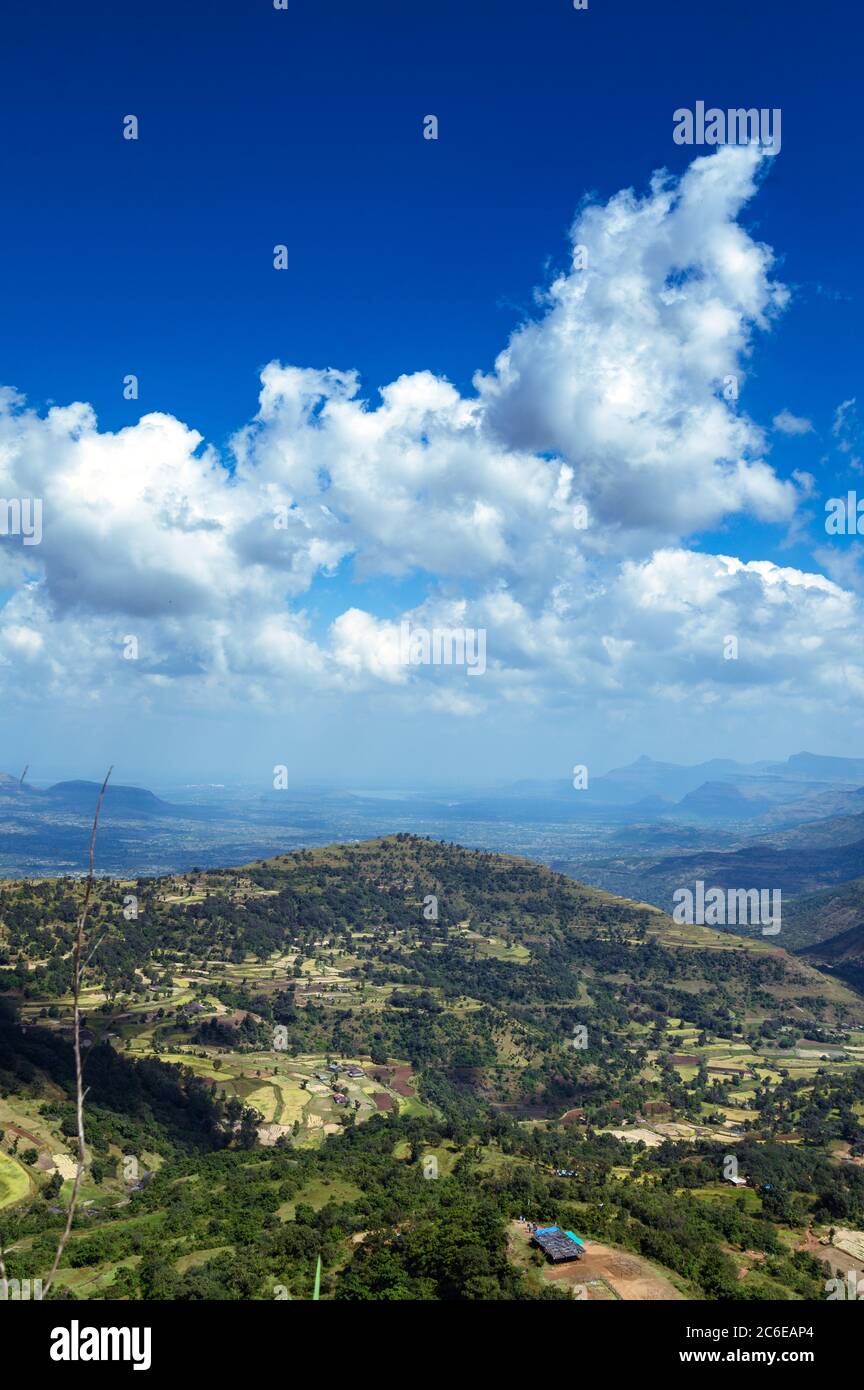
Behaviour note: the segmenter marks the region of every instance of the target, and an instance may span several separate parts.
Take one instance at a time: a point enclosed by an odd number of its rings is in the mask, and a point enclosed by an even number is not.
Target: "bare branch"
[[[82,968],[82,972],[86,968],[95,953],[106,938],[107,933],[105,933],[96,943],[90,952]]]
[[[86,1093],[83,1087],[83,1074],[81,1040],[80,1011],[81,982],[83,974],[82,955],[94,883],[96,835],[104,797],[113,766],[108,770],[97,799],[89,846],[89,868],[81,911],[77,919],[75,942],[73,953],[73,1033],[76,1079],[76,1106],[78,1149],[78,1162],[64,1230],[59,1240],[53,1264],[43,1291],[43,1300],[50,1293],[73,1223],[86,1164],[86,1152],[84,1128],[84,1102]]]

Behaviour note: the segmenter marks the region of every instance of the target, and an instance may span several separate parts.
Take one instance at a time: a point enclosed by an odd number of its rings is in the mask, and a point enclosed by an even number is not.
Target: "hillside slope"
[[[819,1298],[823,1276],[817,1259],[788,1248],[780,1234],[864,1222],[864,1170],[834,1152],[864,1145],[864,998],[771,942],[677,924],[650,906],[618,899],[526,861],[402,835],[160,880],[98,881],[83,1002],[87,1065],[85,1202],[58,1277],[58,1290],[89,1298],[273,1298],[275,1285],[307,1297],[317,1257],[323,1258],[323,1296],[337,1300],[536,1298],[557,1296],[513,1240],[519,1217],[580,1230],[596,1248],[594,1298],[620,1296],[611,1270],[623,1251],[661,1268],[666,1284],[686,1297]],[[82,884],[45,880],[4,885],[0,899],[0,1146],[5,1172],[4,1241],[13,1278],[44,1274],[69,1196],[75,1126],[70,1038],[69,945]],[[730,1208],[722,1165],[731,1149],[751,1179],[746,1202]],[[748,1259],[753,1249],[771,1254],[764,1267]]]

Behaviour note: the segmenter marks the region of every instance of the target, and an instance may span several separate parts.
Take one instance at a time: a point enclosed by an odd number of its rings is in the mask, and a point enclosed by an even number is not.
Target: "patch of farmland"
[[[78,1299],[85,1299],[109,1287],[114,1281],[116,1271],[123,1268],[132,1267],[139,1263],[142,1257],[137,1254],[118,1261],[95,1267],[89,1266],[76,1269],[65,1267],[58,1270],[55,1280],[57,1289],[65,1288],[73,1292]]]
[[[630,1128],[604,1131],[625,1142],[634,1144],[642,1141],[648,1148],[660,1147],[664,1141],[660,1135],[651,1130],[644,1128]]]
[[[176,1064],[187,1067],[197,1076],[206,1080],[219,1081],[224,1081],[228,1079],[224,1074],[215,1070],[211,1059],[189,1054],[170,1052],[161,1052],[158,1060],[172,1064]]]
[[[832,1244],[857,1260],[864,1261],[864,1231],[845,1228],[835,1230]]]
[[[175,1269],[182,1274],[188,1270],[205,1264],[223,1254],[232,1253],[234,1248],[230,1245],[223,1245],[190,1253],[180,1257],[174,1263]]]
[[[246,1104],[259,1112],[265,1124],[281,1123],[281,1113],[282,1107],[280,1094],[272,1083],[267,1083],[249,1093],[246,1097]]]
[[[410,1065],[400,1064],[393,1066],[370,1068],[370,1075],[383,1085],[394,1091],[398,1096],[410,1097],[414,1095],[412,1084],[412,1069]]]
[[[257,1132],[259,1140],[262,1146],[267,1147],[274,1145],[278,1142],[280,1138],[286,1138],[292,1134],[292,1127],[274,1123],[259,1126]]]
[[[349,1203],[363,1196],[362,1190],[351,1182],[338,1177],[327,1179],[316,1175],[293,1199],[280,1205],[277,1213],[281,1220],[293,1220],[297,1205],[302,1204],[307,1205],[318,1211],[330,1202],[339,1203]]]
[[[28,1197],[30,1192],[30,1180],[24,1168],[7,1154],[0,1152],[0,1209],[21,1201]]]

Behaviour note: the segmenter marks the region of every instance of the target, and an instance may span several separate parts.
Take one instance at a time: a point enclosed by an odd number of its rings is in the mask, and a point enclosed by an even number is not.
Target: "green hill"
[[[654,907],[613,897],[530,862],[402,835],[358,844],[298,852],[234,868],[134,882],[98,881],[83,1005],[88,1056],[86,1201],[61,1266],[60,1288],[79,1297],[190,1298],[303,1296],[321,1254],[324,1298],[532,1298],[557,1296],[512,1250],[514,1218],[555,1221],[659,1265],[687,1297],[743,1296],[819,1297],[819,1262],[790,1254],[779,1228],[864,1222],[864,1173],[836,1160],[832,1146],[864,1144],[864,1069],[858,1065],[864,998],[770,941],[675,924]],[[0,1151],[17,1164],[24,1152],[39,1196],[6,1206],[2,1236],[15,1273],[37,1277],[49,1262],[75,1157],[68,952],[82,884],[57,880],[5,884],[0,904]],[[730,1208],[721,1166],[731,1148],[757,1177],[744,1205]],[[733,1251],[771,1250],[770,1266],[738,1276]],[[827,1058],[802,1046],[816,1038],[836,1043]]]

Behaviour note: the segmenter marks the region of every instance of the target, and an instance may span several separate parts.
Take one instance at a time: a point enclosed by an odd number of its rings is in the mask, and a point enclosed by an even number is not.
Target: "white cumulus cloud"
[[[470,396],[428,371],[402,376],[367,400],[356,371],[271,363],[263,369],[257,415],[238,430],[224,459],[190,425],[158,412],[119,432],[101,431],[91,406],[77,402],[39,416],[15,391],[0,391],[0,480],[4,497],[43,499],[43,543],[28,548],[8,535],[0,548],[0,583],[11,593],[0,613],[0,678],[8,700],[26,690],[89,701],[138,700],[147,708],[277,703],[287,689],[373,695],[466,716],[484,713],[492,700],[557,706],[578,696],[670,698],[686,690],[747,701],[766,686],[795,700],[834,683],[838,667],[857,672],[857,599],[829,579],[771,565],[703,554],[687,545],[694,533],[746,516],[789,527],[808,476],[780,477],[766,458],[765,430],[743,408],[750,357],[789,299],[774,273],[772,251],[743,229],[738,217],[758,188],[761,156],[751,148],[724,148],[695,160],[679,181],[658,173],[643,197],[630,190],[582,209],[571,231],[572,262],[539,298],[536,317],[518,326],[488,372],[478,372]],[[483,680],[466,680],[464,670],[409,667],[398,660],[400,618],[419,624],[472,627],[486,632],[487,667]],[[409,613],[367,611],[351,594],[351,581],[399,581],[420,576],[427,596]],[[316,627],[314,594],[323,583],[344,596],[344,610]],[[805,433],[810,423],[785,409],[772,423],[782,433]],[[721,645],[727,632],[741,635],[741,659],[723,663]],[[838,411],[837,437],[848,438],[853,402]],[[123,656],[129,635],[138,641],[138,660]]]

